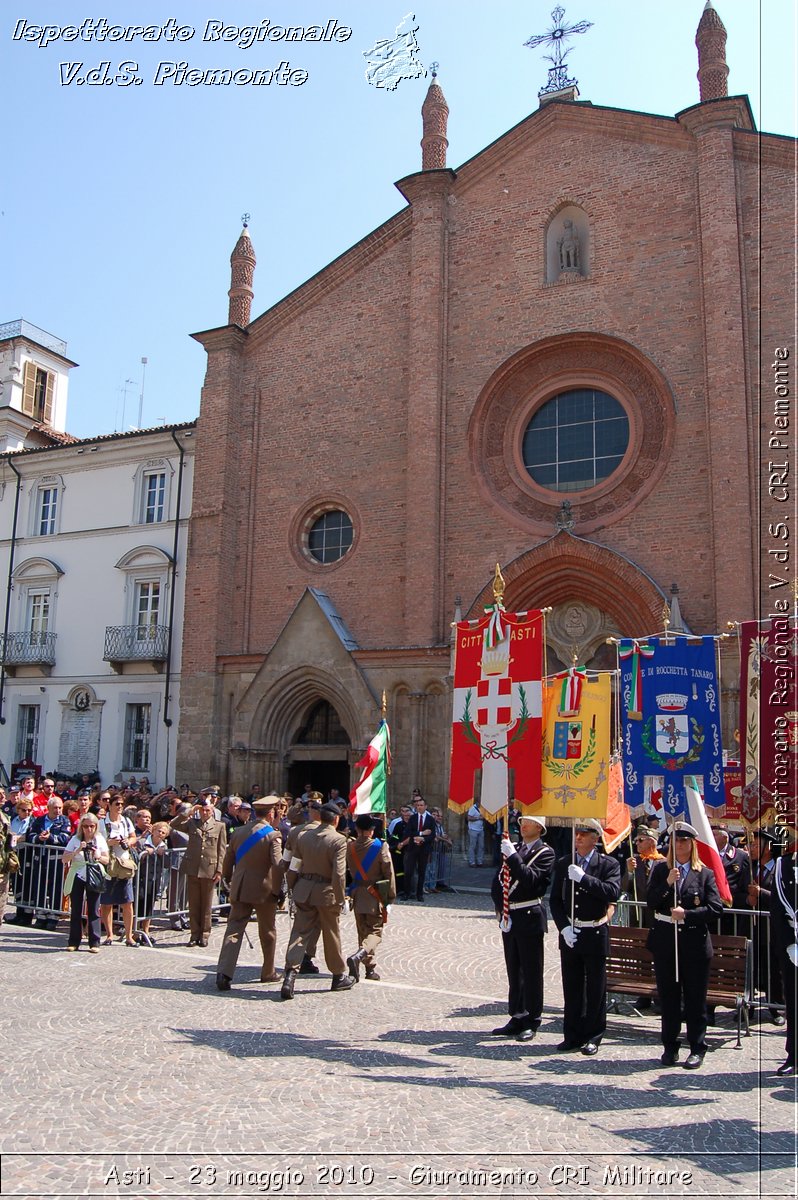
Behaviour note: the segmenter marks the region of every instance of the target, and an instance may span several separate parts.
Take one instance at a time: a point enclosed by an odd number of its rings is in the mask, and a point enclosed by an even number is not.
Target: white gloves
[[[566,945],[570,948],[574,948],[578,935],[578,930],[571,925],[568,925],[561,930],[561,934]]]
[[[790,961],[794,966],[798,967],[798,943],[794,943],[787,947],[787,955]]]
[[[581,881],[585,874],[584,869],[573,863],[568,866],[568,878],[577,883]]]
[[[502,839],[500,849],[501,849],[501,853],[505,858],[515,853],[515,846],[509,838],[505,836]]]

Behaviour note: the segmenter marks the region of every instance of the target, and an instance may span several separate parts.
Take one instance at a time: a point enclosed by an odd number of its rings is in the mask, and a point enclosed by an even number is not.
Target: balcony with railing
[[[168,627],[159,625],[106,627],[103,659],[109,662],[115,670],[121,671],[125,664],[149,664],[159,668],[166,659],[168,643]]]
[[[53,632],[35,631],[10,632],[4,637],[0,637],[0,660],[7,675],[14,675],[19,667],[29,667],[37,669],[43,674],[48,674],[55,663],[55,647],[57,635]]]

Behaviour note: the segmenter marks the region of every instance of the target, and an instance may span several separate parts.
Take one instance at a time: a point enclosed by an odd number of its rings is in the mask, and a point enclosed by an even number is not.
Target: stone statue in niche
[[[580,244],[578,234],[571,219],[565,219],[563,233],[557,242],[561,272],[580,272]]]

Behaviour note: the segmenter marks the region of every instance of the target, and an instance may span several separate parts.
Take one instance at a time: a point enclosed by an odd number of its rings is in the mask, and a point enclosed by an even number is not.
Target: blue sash
[[[244,855],[266,836],[274,831],[273,827],[268,823],[253,832],[235,852],[235,862],[236,866]]]
[[[361,863],[362,869],[357,871],[352,883],[346,890],[349,896],[359,884],[367,882],[367,872],[382,848],[382,842],[378,839],[374,839],[371,843]]]

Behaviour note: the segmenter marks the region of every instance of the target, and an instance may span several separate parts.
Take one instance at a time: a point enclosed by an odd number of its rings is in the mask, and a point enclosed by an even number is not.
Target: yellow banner
[[[591,817],[604,820],[607,813],[610,742],[611,689],[609,672],[587,680],[582,684],[578,707],[573,707],[573,698],[565,716],[561,707],[564,702],[562,679],[544,682],[543,703],[542,796],[540,802],[527,810],[553,818]]]

